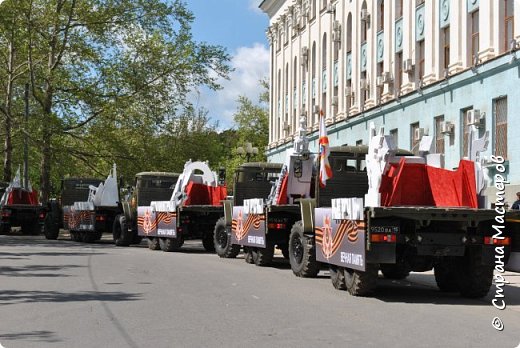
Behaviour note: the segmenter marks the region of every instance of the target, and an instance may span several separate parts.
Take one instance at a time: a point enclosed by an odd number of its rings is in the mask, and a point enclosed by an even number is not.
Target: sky
[[[256,103],[260,94],[260,87],[259,80],[268,77],[269,71],[269,49],[265,32],[268,26],[268,16],[258,8],[262,0],[185,0],[188,8],[193,12],[195,19],[192,25],[192,32],[196,41],[222,46],[226,48],[231,57],[230,65],[235,69],[230,76],[230,80],[219,80],[224,89],[214,92],[206,88],[202,88],[192,95],[194,104],[199,107],[203,107],[209,111],[209,116],[213,122],[218,121],[221,129],[233,127],[233,115],[237,109],[237,98],[242,95],[247,97]]]

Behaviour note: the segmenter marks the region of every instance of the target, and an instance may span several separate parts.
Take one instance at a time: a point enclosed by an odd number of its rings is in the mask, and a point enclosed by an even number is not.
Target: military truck
[[[138,221],[137,206],[149,206],[152,201],[162,201],[170,198],[177,181],[179,174],[175,173],[159,172],[143,172],[136,174],[134,187],[126,198],[121,201],[123,213],[116,216],[113,225],[113,239],[116,246],[127,246],[131,244],[139,244],[143,238],[138,235]]]
[[[220,218],[215,225],[214,234],[214,240],[215,250],[218,255],[223,258],[233,258],[237,256],[241,249],[241,245],[231,243],[231,230],[232,212],[234,206],[243,206],[244,200],[260,197],[268,197],[282,167],[282,164],[277,163],[255,162],[243,163],[235,172],[233,183],[233,195],[231,199],[227,199],[224,203],[225,211],[228,215]],[[283,254],[288,256],[287,244],[281,244]],[[250,254],[246,246],[246,255]],[[249,256],[248,261],[253,260]]]
[[[73,205],[63,205],[63,225],[64,229],[68,230],[73,241],[91,243],[100,239],[104,232],[112,232],[115,217],[122,212],[120,201],[119,182],[118,184],[116,167],[115,163],[112,169],[106,180],[97,186],[89,185],[89,193],[86,201],[74,201]]]
[[[213,234],[213,229],[217,220],[223,215],[222,201],[226,198],[227,193],[223,175],[218,176],[209,167],[207,163],[198,161],[194,162],[190,160],[185,164],[183,172],[179,176],[169,201],[152,201],[147,205],[138,205],[138,235],[147,238],[149,249],[154,250],[160,249],[167,252],[178,251],[183,245],[185,240],[192,239],[200,239],[206,251],[214,251]]]
[[[469,160],[462,159],[457,170],[443,169],[442,155],[430,153],[432,138],[424,136],[417,155],[396,149],[390,137],[375,133],[375,127],[371,127],[370,146],[344,146],[331,148],[328,156],[332,177],[324,183],[317,174],[322,172],[323,167],[308,150],[303,125],[278,180],[275,191],[265,203],[262,199],[245,200],[243,207],[234,207],[231,232],[233,244],[245,245],[251,248],[250,258],[258,265],[270,264],[274,244],[287,242],[291,267],[295,275],[306,277],[318,275],[321,265],[329,266],[333,285],[356,296],[368,295],[376,288],[379,269],[386,278],[403,279],[412,271],[434,271],[439,289],[447,291],[457,290],[465,297],[481,297],[487,294],[492,283],[495,248],[500,247],[507,262],[510,246],[510,236],[493,237],[494,210],[482,208],[482,192],[485,186],[479,154],[484,150],[485,139],[476,139],[477,129],[470,132],[473,138]],[[288,234],[286,223],[293,224]]]
[[[98,186],[103,180],[92,178],[84,178],[72,177],[62,179],[61,181],[60,196],[56,199],[52,199],[47,203],[45,222],[43,231],[46,239],[53,240],[58,239],[60,228],[63,228],[63,206],[71,206],[77,201],[83,201],[87,200],[90,191],[89,186]]]
[[[12,227],[20,227],[23,235],[36,235],[40,233],[45,219],[46,211],[45,207],[40,204],[38,198],[38,194],[31,186],[29,182],[25,188],[20,176],[19,168],[11,183],[1,185],[1,191],[3,191],[0,201],[1,220],[0,221],[0,233],[5,234],[11,233]]]

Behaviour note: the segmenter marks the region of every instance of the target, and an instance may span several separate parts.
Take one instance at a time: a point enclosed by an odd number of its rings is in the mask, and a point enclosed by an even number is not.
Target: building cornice
[[[270,19],[274,17],[274,16],[280,9],[286,1],[287,0],[264,0],[259,6],[260,9],[269,16]]]

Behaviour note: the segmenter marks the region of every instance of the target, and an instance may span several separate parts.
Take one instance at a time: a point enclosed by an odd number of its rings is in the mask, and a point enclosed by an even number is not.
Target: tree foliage
[[[222,162],[222,140],[215,125],[210,125],[206,110],[195,110],[188,100],[188,93],[202,85],[218,90],[218,79],[229,75],[229,56],[223,47],[197,42],[192,38],[191,25],[194,17],[181,0],[6,0],[2,5],[2,13],[10,14],[0,19],[0,52],[6,52],[0,61],[0,79],[3,83],[0,92],[0,111],[3,117],[4,131],[2,135],[5,140],[12,138],[12,143],[4,145],[4,169],[4,179],[9,180],[11,163],[5,159],[12,154],[15,162],[20,160],[21,154],[17,149],[23,133],[29,134],[31,142],[32,177],[37,175],[33,165],[39,161],[39,181],[43,201],[47,199],[51,191],[51,184],[56,188],[60,177],[67,175],[105,175],[113,162],[118,163],[122,173],[129,178],[141,170],[180,170],[186,158],[208,159],[216,164]],[[31,88],[31,122],[25,127],[21,121],[22,102],[19,91],[27,81]]]

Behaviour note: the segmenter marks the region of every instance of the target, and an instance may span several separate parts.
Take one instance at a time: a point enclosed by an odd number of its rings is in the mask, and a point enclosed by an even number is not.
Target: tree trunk
[[[3,181],[7,182],[11,182],[12,172],[12,126],[11,113],[12,105],[13,83],[14,65],[15,53],[12,40],[8,46],[8,55],[7,78],[7,82],[5,100],[5,120],[4,124],[5,138],[3,153],[4,151],[4,160]]]
[[[50,185],[51,157],[51,152],[52,130],[51,126],[52,120],[52,102],[53,94],[52,87],[48,84],[46,91],[43,113],[42,151],[42,158],[40,170],[41,175],[40,178],[41,203],[46,204],[49,200],[51,188]]]

